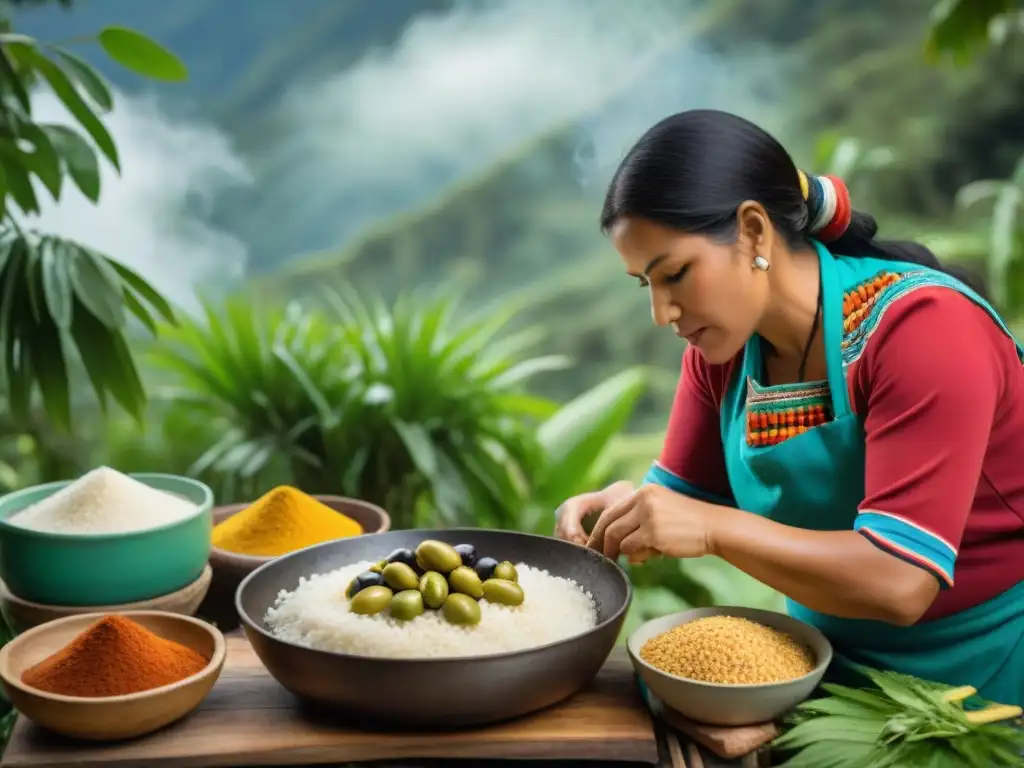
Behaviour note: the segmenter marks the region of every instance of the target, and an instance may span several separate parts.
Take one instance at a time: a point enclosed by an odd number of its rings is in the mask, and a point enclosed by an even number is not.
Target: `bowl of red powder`
[[[223,667],[226,650],[224,636],[215,627],[192,617],[156,611],[140,611],[114,614],[85,614],[48,622],[18,636],[0,650],[0,681],[14,708],[36,725],[64,736],[95,741],[113,741],[145,735],[180,719],[200,705],[211,690]]]

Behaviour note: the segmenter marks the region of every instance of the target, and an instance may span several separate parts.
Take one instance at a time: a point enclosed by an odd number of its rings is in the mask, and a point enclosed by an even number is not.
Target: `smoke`
[[[250,183],[250,176],[244,163],[233,151],[226,137],[210,125],[171,117],[152,100],[115,94],[115,109],[103,119],[119,149],[121,176],[101,157],[101,196],[97,205],[90,201],[66,178],[60,202],[55,204],[46,192],[40,190],[41,216],[31,224],[40,230],[74,239],[137,270],[170,300],[187,310],[196,308],[196,286],[213,287],[236,280],[242,275],[249,253],[243,241],[210,223],[210,211],[217,197],[237,185]],[[60,102],[49,92],[39,92],[32,101],[36,121],[77,125]]]
[[[458,181],[477,174],[530,141],[562,125],[582,122],[576,155],[577,179],[588,187],[607,178],[618,159],[642,131],[667,114],[691,107],[721,107],[763,121],[769,101],[767,88],[780,67],[765,54],[748,53],[742,62],[728,63],[700,49],[688,2],[657,0],[633,3],[616,0],[506,0],[487,3],[464,3],[444,15],[423,15],[413,20],[393,47],[372,53],[337,75],[295,87],[282,103],[283,140],[261,169],[268,181],[273,178],[283,199],[304,201],[280,226],[293,228],[290,237],[302,239],[300,232],[328,228],[325,240],[309,248],[336,247],[361,228],[410,208],[418,207]]]

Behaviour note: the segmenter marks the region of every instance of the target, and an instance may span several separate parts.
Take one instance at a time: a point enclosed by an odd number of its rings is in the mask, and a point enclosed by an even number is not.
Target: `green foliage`
[[[381,503],[393,514],[397,526],[412,525],[425,509],[438,511],[427,523],[512,526],[529,470],[538,464],[539,449],[529,427],[555,410],[555,404],[527,395],[521,387],[533,374],[565,365],[563,357],[525,357],[540,339],[534,331],[500,335],[518,307],[511,305],[476,315],[463,314],[456,299],[400,297],[390,308],[381,302],[364,303],[353,291],[332,295],[329,309],[306,309],[294,304],[283,310],[264,312],[239,297],[218,313],[207,305],[204,320],[183,320],[178,328],[167,328],[167,342],[153,353],[157,363],[176,374],[183,388],[174,398],[205,410],[222,428],[222,438],[202,455],[192,469],[251,479],[271,469],[272,461],[286,461],[283,471],[308,492],[342,492]]]
[[[961,188],[956,199],[957,205],[961,210],[968,211],[980,204],[991,203],[989,219],[990,238],[987,262],[988,272],[988,284],[996,304],[1015,314],[1024,311],[1024,287],[1014,269],[1016,263],[1024,258],[1024,220],[1021,215],[1024,210],[1024,155],[1021,155],[1011,176],[1005,180],[988,179],[975,181]]]
[[[81,58],[65,50],[13,32],[8,17],[0,21],[0,392],[17,421],[27,422],[34,407],[36,390],[51,421],[65,431],[71,428],[71,385],[68,366],[74,349],[104,410],[108,394],[134,418],[141,420],[146,397],[126,337],[129,314],[152,331],[154,313],[173,323],[174,314],[162,296],[137,273],[81,244],[36,232],[24,223],[40,213],[39,190],[45,190],[56,203],[60,201],[65,175],[94,203],[100,196],[100,172],[96,149],[119,171],[120,162],[116,145],[99,115],[112,109],[113,97],[103,78]],[[182,76],[185,68],[173,56],[139,34],[119,28],[107,28],[99,35],[104,48],[117,60],[146,75],[166,75],[173,69]],[[35,122],[29,90],[45,85],[64,105],[79,127]]]
[[[57,237],[21,230],[10,220],[0,228],[0,389],[5,396],[11,413],[19,420],[27,421],[34,406],[33,393],[37,387],[44,407],[53,423],[64,429],[71,429],[71,385],[68,366],[72,350],[76,351],[103,409],[109,395],[130,414],[141,420],[145,396],[124,334],[128,313],[152,325],[151,310],[173,321],[173,312],[163,299],[137,273],[85,247]]]
[[[871,689],[858,689],[826,683],[822,688],[828,696],[799,703],[789,721],[789,729],[773,742],[773,747],[792,756],[780,765],[784,768],[902,768],[906,766],[934,766],[938,768],[1006,768],[1019,765],[1024,744],[1024,731],[999,722],[972,722],[955,696],[946,696],[955,689],[897,673],[861,668]]]
[[[926,49],[932,61],[937,61],[946,56],[961,64],[968,62],[977,51],[993,41],[993,32],[1000,36],[999,27],[1013,23],[1024,10],[1018,0],[941,0],[933,7]]]

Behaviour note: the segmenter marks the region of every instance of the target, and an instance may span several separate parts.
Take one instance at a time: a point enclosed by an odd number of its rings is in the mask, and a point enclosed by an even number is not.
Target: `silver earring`
[[[757,255],[753,262],[753,266],[758,269],[765,272],[769,270],[770,266],[769,261],[762,256]]]

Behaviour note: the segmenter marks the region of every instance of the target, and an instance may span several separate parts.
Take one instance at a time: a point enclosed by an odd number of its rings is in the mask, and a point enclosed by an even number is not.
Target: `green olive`
[[[409,565],[399,562],[394,562],[388,564],[383,570],[381,575],[388,586],[397,591],[403,590],[416,589],[418,585],[418,578],[415,572]]]
[[[376,573],[382,573],[383,569],[389,564],[386,559],[376,562],[374,565],[370,566],[369,570]]]
[[[448,580],[452,591],[467,595],[474,599],[480,599],[483,594],[482,586],[480,578],[474,570],[466,566],[460,566],[449,574]]]
[[[418,587],[423,597],[423,602],[431,609],[440,609],[449,594],[449,588],[448,583],[442,574],[433,571],[429,571],[420,578]]]
[[[449,544],[435,540],[425,540],[416,548],[416,562],[423,571],[436,571],[442,574],[447,574],[462,565],[462,559],[458,552]]]
[[[390,608],[391,616],[396,619],[402,621],[407,621],[415,618],[424,612],[424,602],[421,593],[416,589],[408,589],[399,592],[394,595],[390,602]]]
[[[518,606],[524,602],[525,596],[522,587],[514,581],[496,578],[492,578],[483,582],[482,586],[483,598],[490,602],[510,606]]]
[[[358,576],[350,582],[345,594],[350,599],[367,587],[381,585],[383,582],[382,575],[370,571],[366,571]]]
[[[361,615],[372,615],[380,612],[387,608],[393,595],[391,588],[381,585],[364,588],[352,598],[350,605],[352,612]]]
[[[460,593],[451,593],[443,604],[442,611],[444,618],[451,624],[463,626],[470,626],[478,624],[481,618],[481,610],[478,603],[472,598]]]
[[[492,578],[505,580],[513,582],[518,582],[518,574],[513,564],[508,561],[503,561],[496,566],[493,572]]]

